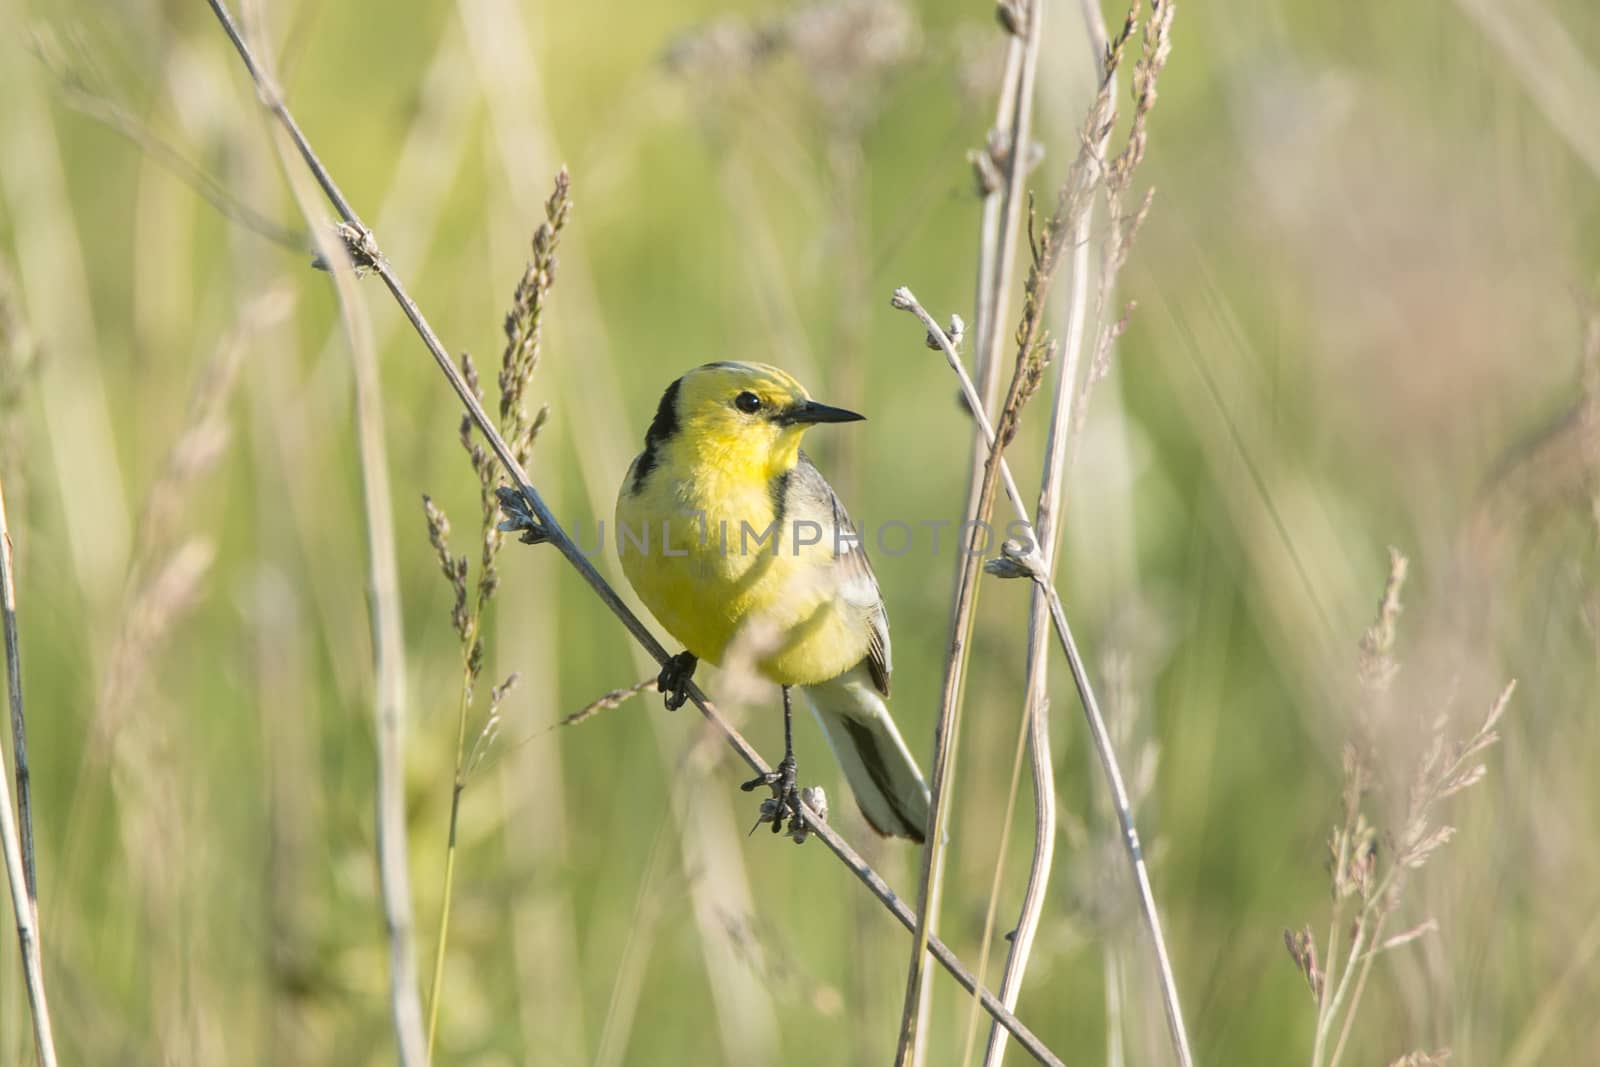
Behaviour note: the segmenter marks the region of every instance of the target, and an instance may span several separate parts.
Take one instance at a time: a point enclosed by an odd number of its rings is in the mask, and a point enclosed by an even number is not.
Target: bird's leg
[[[785,684],[782,688],[784,719],[785,755],[774,770],[743,784],[741,788],[747,792],[764,785],[774,790],[772,799],[763,803],[762,821],[771,821],[774,833],[782,832],[787,818],[791,834],[801,834],[803,824],[800,808],[800,795],[797,786],[797,764],[793,749],[791,688]]]
[[[780,802],[787,806],[795,818],[799,818],[799,798],[797,788],[797,763],[794,753],[792,733],[792,719],[791,688],[785,684],[782,689],[784,720],[785,754],[777,769],[780,776],[778,798]],[[777,829],[776,819],[773,826]]]
[[[659,691],[665,694],[665,705],[668,711],[675,711],[688,700],[688,688],[698,663],[697,657],[687,650],[670,658],[660,672],[657,681]]]

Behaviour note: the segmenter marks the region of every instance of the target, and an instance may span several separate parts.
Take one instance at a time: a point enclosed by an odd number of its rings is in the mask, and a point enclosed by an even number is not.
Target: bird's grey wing
[[[867,665],[874,685],[886,698],[889,694],[892,665],[888,618],[879,585],[863,545],[846,511],[826,479],[802,451],[796,465],[791,471],[786,488],[790,501],[801,506],[788,509],[791,514],[813,514],[831,517],[833,529],[824,529],[825,542],[832,552],[839,571],[838,596],[864,614],[870,627]]]

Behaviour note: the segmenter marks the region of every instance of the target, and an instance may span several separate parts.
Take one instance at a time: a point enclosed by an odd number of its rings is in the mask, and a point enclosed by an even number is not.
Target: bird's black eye
[[[759,396],[753,392],[745,391],[738,394],[734,400],[735,407],[742,412],[752,414],[760,410],[762,406],[762,402]]]

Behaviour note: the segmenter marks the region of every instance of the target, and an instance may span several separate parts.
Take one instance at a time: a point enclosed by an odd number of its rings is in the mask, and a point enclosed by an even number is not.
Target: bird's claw
[[[658,690],[666,695],[664,702],[667,710],[674,711],[681,707],[689,698],[688,689],[698,663],[697,659],[691,652],[686,651],[670,658],[662,668],[657,680]]]
[[[822,786],[812,786],[799,789],[799,807],[793,809],[788,821],[788,836],[797,844],[803,844],[813,831],[815,824],[827,821],[827,800]],[[782,801],[775,796],[762,801],[760,817],[751,832],[763,822],[772,821],[776,833],[785,809]]]
[[[771,822],[773,833],[780,833],[787,829],[797,842],[803,841],[806,833],[805,822],[801,806],[801,792],[797,785],[797,768],[795,760],[789,754],[774,769],[742,784],[741,790],[748,792],[764,786],[772,789],[772,796],[762,801],[756,827]]]

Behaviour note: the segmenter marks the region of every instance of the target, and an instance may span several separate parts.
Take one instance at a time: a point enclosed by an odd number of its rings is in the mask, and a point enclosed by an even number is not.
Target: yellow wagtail
[[[888,619],[878,585],[859,539],[832,488],[799,447],[803,434],[815,423],[858,421],[864,416],[815,402],[789,374],[764,364],[719,361],[691,370],[666,388],[640,452],[623,481],[616,508],[616,540],[624,572],[645,604],[686,649],[663,670],[659,682],[669,708],[681,706],[698,659],[718,664],[741,632],[766,635],[754,657],[758,671],[783,688],[786,753],[776,772],[745,785],[775,788],[774,831],[780,830],[785,810],[798,818],[790,687],[804,691],[868,822],[880,833],[923,841],[929,810],[929,791],[886,706],[891,670]]]

